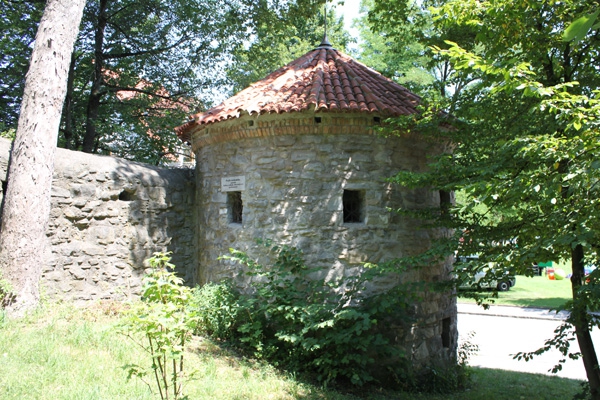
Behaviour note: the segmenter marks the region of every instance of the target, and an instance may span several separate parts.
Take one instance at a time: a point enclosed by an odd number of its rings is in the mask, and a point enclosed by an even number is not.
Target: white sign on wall
[[[245,190],[245,176],[233,176],[231,177],[225,177],[221,178],[221,191],[224,192],[237,191],[241,191]]]

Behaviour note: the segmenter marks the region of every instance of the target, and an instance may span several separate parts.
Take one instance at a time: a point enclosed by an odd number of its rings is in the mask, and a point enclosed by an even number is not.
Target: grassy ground
[[[520,275],[516,276],[516,286],[505,292],[499,292],[497,299],[494,299],[494,304],[508,305],[554,309],[558,309],[568,300],[572,297],[570,281],[568,279],[558,280],[550,280],[544,273],[542,276],[528,277]],[[568,274],[572,271],[567,263],[555,263],[554,268],[561,268]],[[461,298],[459,296],[458,302],[474,302],[473,300]]]
[[[53,305],[21,321],[0,321],[0,397],[4,400],[104,400],[147,400],[159,398],[140,380],[127,381],[123,365],[144,362],[144,354],[126,339],[116,333],[114,328],[119,320],[112,305],[102,305],[82,311],[66,305],[57,306]],[[372,399],[442,400],[511,399],[570,399],[579,389],[579,382],[555,377],[485,369],[475,369],[472,389],[451,395],[411,394],[396,392],[386,392],[371,388],[352,394],[322,388],[301,382],[267,365],[238,357],[200,338],[195,338],[186,355],[189,370],[197,373],[185,390],[190,399],[324,399],[335,400]]]

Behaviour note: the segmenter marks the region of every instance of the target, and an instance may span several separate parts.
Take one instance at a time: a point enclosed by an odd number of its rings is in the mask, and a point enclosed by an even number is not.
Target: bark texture
[[[575,328],[576,336],[581,353],[588,380],[590,386],[591,398],[594,400],[600,400],[600,372],[598,359],[592,339],[591,334],[591,327],[593,324],[588,313],[586,302],[580,299],[579,290],[585,280],[584,263],[584,253],[583,246],[579,244],[575,246],[572,252],[572,272],[571,281],[574,303],[570,318]]]
[[[48,223],[54,158],[62,109],[66,92],[68,72],[74,43],[78,33],[85,0],[48,0],[38,30],[26,80],[16,136],[12,152],[0,234],[0,269],[4,277],[11,283],[14,297],[7,309],[9,315],[19,316],[39,303],[39,286],[46,243],[45,231]]]

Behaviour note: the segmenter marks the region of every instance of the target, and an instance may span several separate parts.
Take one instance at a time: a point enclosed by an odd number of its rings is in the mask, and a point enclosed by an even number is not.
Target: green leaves
[[[442,237],[432,250],[448,256],[478,254],[481,263],[495,262],[497,271],[528,274],[531,265],[543,260],[573,260],[573,301],[564,305],[575,317],[570,321],[582,342],[597,321],[589,318],[587,311],[596,308],[597,280],[584,276],[584,266],[600,262],[600,209],[599,205],[600,174],[597,167],[600,156],[600,92],[600,38],[596,33],[599,10],[590,11],[589,1],[577,0],[554,2],[493,0],[484,2],[449,0],[433,11],[442,30],[457,26],[479,26],[474,43],[447,36],[453,41],[432,48],[454,67],[457,75],[470,82],[456,98],[452,112],[456,124],[443,135],[451,144],[431,159],[425,172],[404,171],[395,178],[396,182],[411,187],[428,187],[457,193],[457,202],[445,212],[438,207],[417,212],[433,226],[454,229],[458,237]],[[432,122],[429,116],[417,120],[410,128],[433,140],[442,136],[431,131]],[[542,351],[556,346],[562,351],[568,347],[562,331],[558,331],[555,339],[546,343]],[[476,267],[466,265],[465,275],[478,271]],[[596,364],[593,351],[583,355]],[[589,376],[597,373],[597,365],[588,368]],[[581,348],[591,349],[588,343]]]
[[[190,114],[204,110],[217,100],[214,94],[228,92],[231,87],[223,70],[240,50],[260,34],[277,30],[280,34],[280,42],[284,42],[291,28],[284,25],[293,18],[295,22],[303,23],[323,1],[311,2],[286,2],[205,0],[100,0],[87,3],[72,62],[68,94],[60,128],[59,146],[79,150],[85,145],[86,150],[154,164],[169,163],[180,155],[190,155],[172,129],[184,122]],[[0,24],[3,28],[0,39],[0,131],[16,128],[24,81],[32,45],[44,5],[41,1],[3,1],[0,11]],[[247,74],[264,68],[253,68],[266,61],[259,57],[248,61]],[[288,49],[282,45],[279,49],[282,54]]]
[[[146,351],[150,358],[150,366],[128,365],[124,367],[128,372],[128,378],[137,377],[144,380],[149,376],[154,377],[161,399],[182,399],[183,394],[184,370],[184,352],[186,343],[190,339],[197,317],[188,307],[191,295],[191,289],[182,285],[184,281],[171,272],[175,267],[170,261],[169,253],[156,253],[148,261],[152,271],[144,278],[142,301],[131,308],[119,328],[121,333],[140,345]]]
[[[571,41],[576,43],[582,40],[588,33],[592,28],[596,28],[600,27],[600,24],[594,26],[594,23],[600,13],[600,8],[593,13],[588,15],[582,16],[571,23],[565,30],[563,34],[563,41],[567,42],[571,42]]]
[[[301,5],[292,6],[279,17],[270,21],[263,21],[257,24],[253,39],[239,42],[233,51],[233,57],[226,68],[227,78],[233,86],[233,91],[238,92],[266,76],[270,73],[318,46],[323,36],[323,24],[324,16],[321,8],[317,3]],[[349,37],[343,30],[343,20],[335,15],[334,11],[330,9],[327,16],[328,20],[328,36],[331,43],[342,52],[349,42]]]
[[[382,360],[402,356],[401,351],[379,333],[381,322],[394,318],[394,323],[408,323],[410,318],[406,310],[413,297],[409,287],[402,286],[388,292],[375,295],[365,295],[365,286],[370,280],[387,272],[389,267],[367,266],[361,275],[333,281],[322,280],[322,269],[306,267],[301,251],[291,246],[274,244],[268,240],[260,240],[256,249],[264,263],[242,252],[230,248],[230,255],[221,257],[241,264],[251,283],[252,292],[234,291],[230,282],[209,285],[198,290],[195,297],[202,320],[209,323],[208,328],[199,324],[199,330],[219,340],[232,340],[255,357],[263,358],[287,369],[312,374],[325,385],[339,378],[345,378],[357,386],[375,379],[372,373],[378,356]]]
[[[16,129],[26,73],[29,66],[29,62],[38,25],[46,2],[22,1],[24,2],[2,1],[2,6],[0,10],[0,25],[2,29],[0,37],[0,131]]]

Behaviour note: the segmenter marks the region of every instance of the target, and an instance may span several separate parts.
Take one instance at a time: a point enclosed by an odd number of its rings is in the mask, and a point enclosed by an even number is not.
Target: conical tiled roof
[[[307,110],[313,106],[315,111],[334,112],[365,112],[387,117],[405,115],[416,113],[420,98],[407,89],[361,63],[327,45],[322,45],[276,71],[208,111],[190,116],[191,121],[175,129],[179,137],[184,140],[189,140],[191,132],[196,126],[209,124],[239,117],[245,112],[249,114],[282,113]]]

